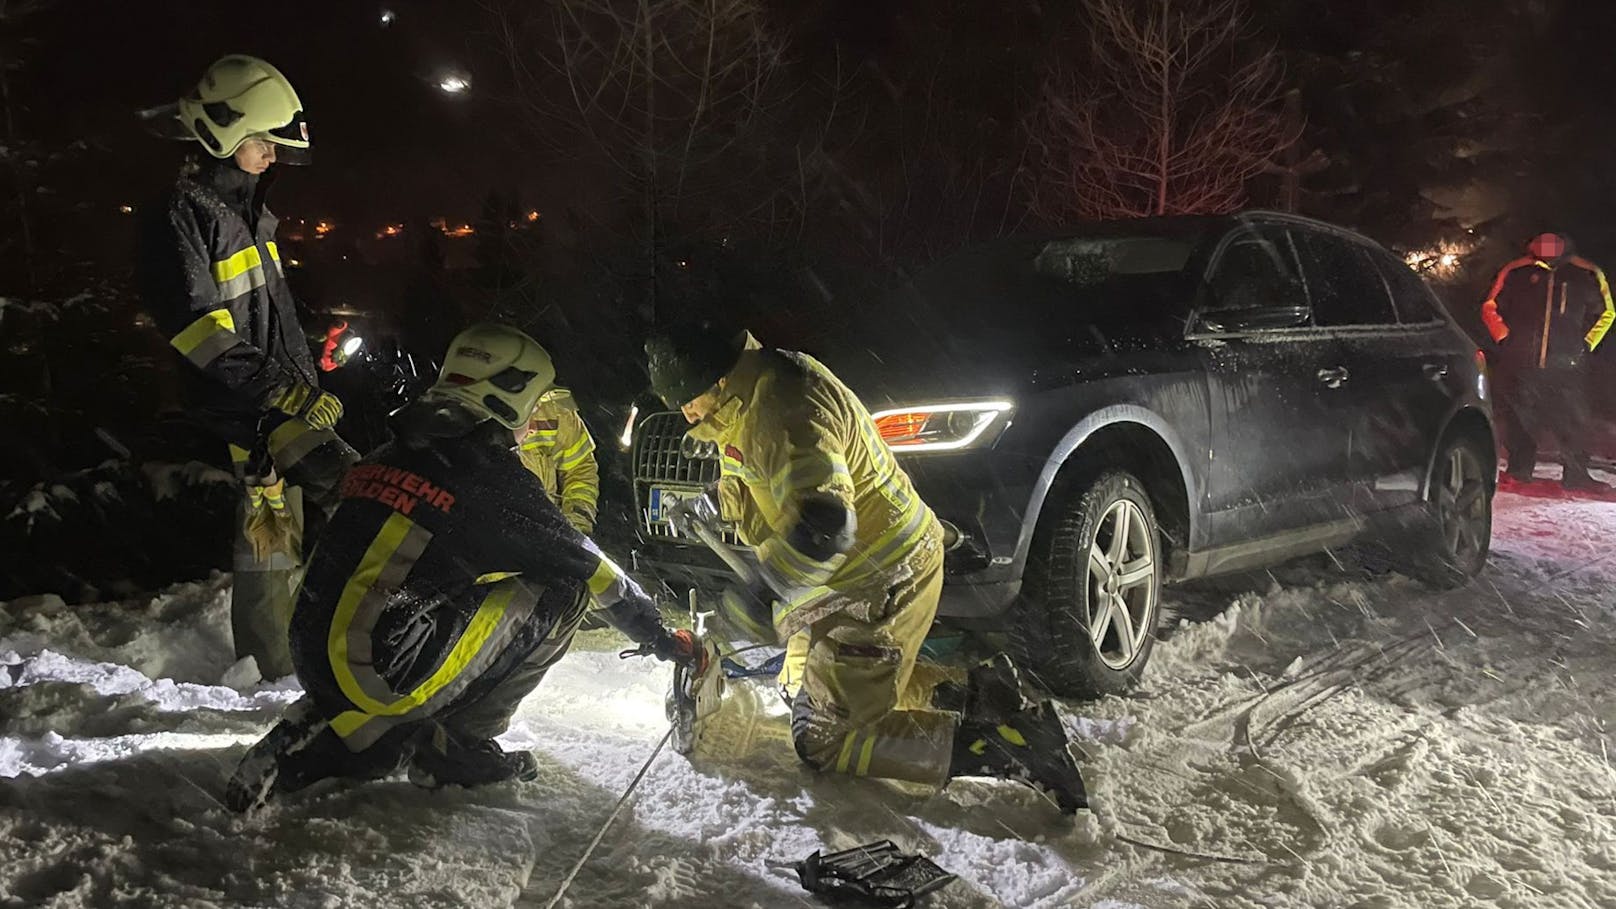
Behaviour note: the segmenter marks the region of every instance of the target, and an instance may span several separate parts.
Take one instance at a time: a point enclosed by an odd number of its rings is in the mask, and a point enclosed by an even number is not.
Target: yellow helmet
[[[290,82],[273,66],[261,59],[243,55],[228,55],[211,65],[194,91],[178,102],[178,117],[186,132],[196,139],[216,158],[230,158],[248,138],[258,137],[274,143],[284,151],[276,157],[288,163],[305,164],[310,143],[302,104]]]
[[[523,425],[541,396],[552,387],[556,374],[549,354],[528,335],[510,326],[494,323],[480,323],[464,330],[451,342],[437,381],[427,393],[428,398],[456,400],[478,414],[486,416],[513,430]]]

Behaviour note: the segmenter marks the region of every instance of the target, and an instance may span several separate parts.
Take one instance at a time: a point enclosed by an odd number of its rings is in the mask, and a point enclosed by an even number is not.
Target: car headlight
[[[985,400],[919,405],[881,411],[872,415],[881,437],[895,453],[957,450],[992,441],[989,430],[1003,427],[1008,423],[1014,404],[1006,400]]]

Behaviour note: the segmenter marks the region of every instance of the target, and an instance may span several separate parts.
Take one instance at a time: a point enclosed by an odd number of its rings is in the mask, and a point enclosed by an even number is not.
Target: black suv
[[[1383,545],[1411,572],[1435,584],[1457,585],[1481,569],[1488,552],[1496,462],[1484,357],[1416,274],[1375,242],[1337,227],[1284,214],[1259,213],[1107,223],[1056,237],[1003,241],[965,251],[928,269],[874,313],[853,338],[816,350],[868,405],[878,426],[948,530],[949,553],[941,619],[1013,631],[1046,687],[1080,696],[1121,691],[1137,680],[1153,645],[1162,584],[1262,566],[1355,541]],[[669,412],[646,417],[635,430],[633,461],[641,540],[636,564],[708,589],[722,581],[723,565],[698,546],[675,537],[664,520],[669,503],[717,478],[719,464],[682,454],[683,419]]]

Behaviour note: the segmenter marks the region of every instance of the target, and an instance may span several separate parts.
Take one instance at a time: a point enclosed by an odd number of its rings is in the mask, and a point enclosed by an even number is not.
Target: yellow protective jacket
[[[567,520],[574,528],[587,535],[591,532],[596,521],[599,492],[599,473],[594,454],[596,445],[577,411],[577,406],[570,392],[564,389],[553,389],[541,398],[530,417],[519,448],[522,464],[541,481],[550,500],[559,506]]]
[[[1529,256],[1509,262],[1497,275],[1482,309],[1482,319],[1495,342],[1501,346],[1501,360],[1508,365],[1541,368],[1571,363],[1600,345],[1616,318],[1616,307],[1605,272],[1593,263],[1576,255],[1549,262]]]
[[[715,443],[722,457],[720,501],[724,519],[737,522],[743,541],[755,547],[763,574],[777,595],[773,621],[780,636],[788,636],[835,612],[884,597],[885,590],[908,570],[907,562],[929,531],[937,530],[936,520],[880,436],[869,413],[853,392],[820,363],[801,353],[763,349],[748,336],[746,349],[726,379],[721,407],[688,433],[698,441]],[[837,500],[857,518],[850,548],[819,561],[791,543],[805,498]]]

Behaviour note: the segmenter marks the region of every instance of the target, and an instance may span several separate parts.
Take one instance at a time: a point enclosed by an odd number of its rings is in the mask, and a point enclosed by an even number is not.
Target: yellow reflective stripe
[[[228,444],[229,454],[233,464],[240,465],[245,463],[250,458],[250,453],[248,449],[232,444]]]
[[[876,742],[876,735],[870,734],[866,738],[861,751],[856,771],[857,775],[864,776],[868,774],[869,768],[873,754],[873,749]]]
[[[560,462],[563,468],[572,468],[583,462],[596,449],[591,437],[586,434],[578,439],[575,443],[562,453]]]
[[[588,580],[587,584],[592,595],[598,598],[609,590],[618,579],[620,575],[616,567],[609,560],[602,558],[596,570]]]
[[[233,316],[228,308],[220,308],[204,314],[171,339],[170,343],[176,350],[200,368],[205,368],[240,340],[234,333]]]
[[[516,571],[498,571],[481,574],[473,581],[474,585],[482,585],[495,583],[502,580],[520,576],[522,572]]]
[[[355,676],[349,661],[348,632],[356,611],[414,525],[413,521],[400,514],[394,514],[386,521],[361,558],[358,567],[348,580],[339,598],[334,616],[328,632],[328,657],[339,687],[350,702],[370,713],[381,713],[387,706],[369,696]]]
[[[1606,276],[1602,269],[1594,268],[1595,273],[1598,279],[1605,306],[1604,310],[1584,338],[1590,351],[1596,349],[1605,337],[1616,318],[1616,308]]]
[[[358,711],[345,711],[331,721],[332,729],[341,737],[345,739],[351,737],[359,728],[372,719],[373,715]]]
[[[486,596],[448,656],[436,671],[409,694],[387,706],[381,713],[388,715],[404,714],[423,704],[439,691],[456,679],[478,653],[497,627],[518,588],[515,584],[498,586]]]
[[[1027,743],[1026,739],[1019,731],[1012,727],[1001,723],[996,729],[1001,738],[1013,745],[1020,747],[1026,747]]]
[[[280,259],[278,252],[278,247],[275,241],[268,241],[266,246],[273,260],[279,263]]]
[[[254,245],[243,249],[221,260],[215,261],[212,265],[212,271],[215,282],[221,284],[231,281],[254,269],[262,268],[262,259],[258,248]]]
[[[855,742],[858,734],[856,730],[847,734],[847,735],[835,766],[836,772],[847,774]]]

